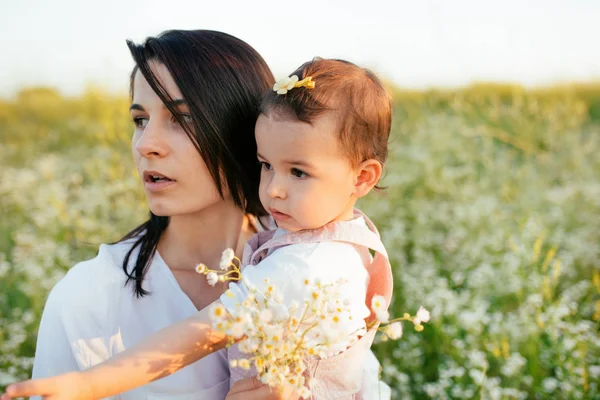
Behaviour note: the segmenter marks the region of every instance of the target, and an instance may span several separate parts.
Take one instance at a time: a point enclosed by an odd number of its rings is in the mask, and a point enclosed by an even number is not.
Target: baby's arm
[[[213,352],[226,346],[227,336],[212,329],[209,312],[212,307],[207,307],[194,315],[177,323],[163,329],[125,351],[87,370],[61,375],[51,378],[32,380],[12,385],[7,388],[7,394],[14,397],[21,396],[46,395],[50,399],[98,399],[124,392],[171,374]]]

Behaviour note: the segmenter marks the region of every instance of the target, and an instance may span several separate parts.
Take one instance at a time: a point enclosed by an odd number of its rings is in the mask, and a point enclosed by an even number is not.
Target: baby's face
[[[278,116],[272,113],[268,115],[261,114],[257,120],[255,132],[257,144],[257,156],[262,165],[260,188],[260,199],[263,205],[276,221],[279,227],[292,231],[318,228],[332,221],[352,219],[352,211],[356,198],[354,194],[356,175],[351,162],[343,153],[337,138],[335,117],[328,113],[320,116],[311,124]]]

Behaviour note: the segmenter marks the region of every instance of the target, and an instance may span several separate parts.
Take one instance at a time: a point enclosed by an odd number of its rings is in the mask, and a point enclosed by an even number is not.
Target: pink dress
[[[331,223],[319,229],[291,233],[273,239],[273,231],[260,232],[251,238],[246,245],[242,262],[243,265],[255,265],[265,257],[269,249],[273,250],[280,247],[301,243],[310,243],[326,241],[340,241],[366,247],[375,251],[375,255],[369,265],[365,265],[369,276],[366,303],[369,309],[373,295],[383,295],[389,305],[393,287],[393,279],[387,253],[380,239],[378,231],[372,222],[361,211],[355,210],[355,217],[363,216],[369,229],[342,221]],[[370,329],[360,340],[340,354],[323,359],[311,358],[306,360],[307,368],[305,375],[306,379],[316,378],[316,384],[310,387],[313,400],[348,400],[365,399],[361,395],[363,375],[363,362],[376,334],[378,324]],[[230,386],[240,379],[256,376],[256,369],[245,370],[240,368],[231,368]],[[228,360],[244,358],[244,354],[239,349],[237,345],[228,348]],[[372,312],[366,321],[368,323],[374,320],[375,316]]]

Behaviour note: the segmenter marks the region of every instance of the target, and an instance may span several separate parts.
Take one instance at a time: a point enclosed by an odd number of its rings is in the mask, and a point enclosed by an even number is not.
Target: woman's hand
[[[254,377],[255,378],[247,378],[236,382],[232,387],[225,400],[297,400],[298,396],[294,393],[279,393],[267,385],[263,384],[258,378]]]
[[[91,387],[86,382],[82,374],[77,372],[73,372],[50,378],[30,380],[17,383],[8,386],[5,393],[0,400],[10,400],[17,397],[40,396],[45,400],[96,400],[91,391]],[[267,386],[255,377],[241,380],[235,383],[228,394],[225,400],[297,400],[298,396],[294,393],[280,393]]]
[[[86,382],[81,373],[76,372],[69,373],[49,378],[29,380],[13,384],[8,386],[4,395],[0,399],[1,400],[9,400],[16,397],[41,396],[45,400],[95,400],[91,391],[91,386]]]

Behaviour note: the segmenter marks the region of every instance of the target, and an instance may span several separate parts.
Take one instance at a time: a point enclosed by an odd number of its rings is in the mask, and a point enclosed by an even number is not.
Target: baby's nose
[[[275,198],[280,198],[282,199],[286,197],[286,191],[284,186],[275,177],[270,183],[268,189],[268,193],[270,197]]]

